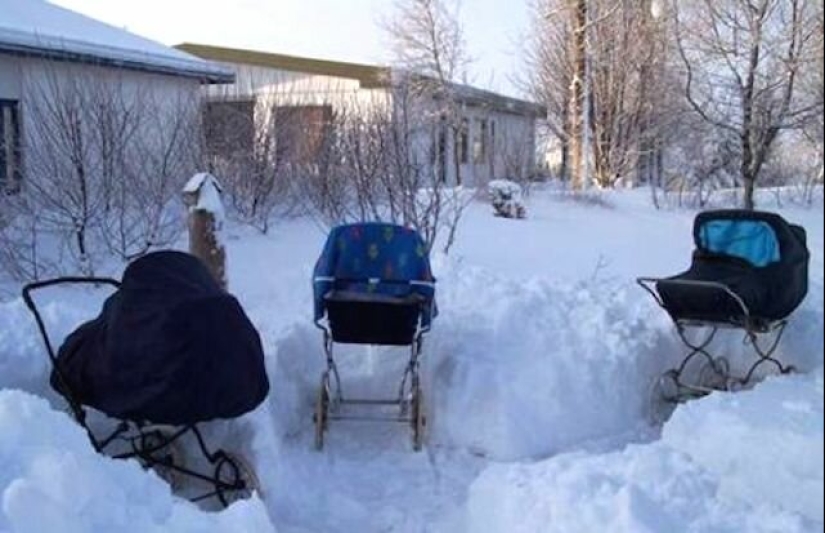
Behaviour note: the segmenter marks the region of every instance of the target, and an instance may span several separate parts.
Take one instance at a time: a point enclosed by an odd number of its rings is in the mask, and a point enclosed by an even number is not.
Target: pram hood
[[[89,405],[113,417],[138,421],[180,425],[220,418],[232,418],[251,410],[263,401],[269,389],[259,335],[236,299],[221,289],[200,260],[184,252],[163,251],[146,255],[128,266],[119,289],[107,299],[99,316],[83,325],[70,335],[59,349],[57,361],[71,391],[82,404]],[[53,374],[52,384],[58,384]]]
[[[746,261],[756,267],[763,267],[778,263],[782,264],[807,263],[809,254],[806,244],[806,236],[803,228],[789,223],[777,213],[734,209],[704,211],[696,216],[694,224],[694,240],[698,250],[714,254],[737,257]]]
[[[332,229],[321,254],[315,265],[313,283],[315,321],[322,319],[325,314],[324,298],[333,289],[350,291],[357,293],[402,297],[417,295],[422,298],[421,327],[428,327],[437,313],[435,302],[435,281],[431,272],[428,248],[418,232],[413,229],[394,224],[373,222],[341,225]]]
[[[750,318],[768,322],[783,319],[795,310],[807,295],[809,254],[806,244],[806,235],[803,228],[789,223],[778,214],[768,212],[729,209],[705,211],[696,215],[693,231],[696,248],[691,266],[687,271],[657,283],[663,304],[673,318],[721,322],[732,321],[736,323],[745,317],[742,305],[717,288],[687,283],[671,283],[668,281],[713,283],[720,284],[736,295],[746,307]]]

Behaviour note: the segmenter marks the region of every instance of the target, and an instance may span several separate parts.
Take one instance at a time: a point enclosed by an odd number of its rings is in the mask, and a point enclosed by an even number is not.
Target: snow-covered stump
[[[225,248],[220,237],[220,230],[222,226],[224,217],[224,211],[221,199],[222,188],[216,178],[208,173],[198,173],[189,180],[183,190],[183,197],[188,209],[189,251],[204,262],[220,285],[226,290],[228,283],[226,272],[226,257]]]

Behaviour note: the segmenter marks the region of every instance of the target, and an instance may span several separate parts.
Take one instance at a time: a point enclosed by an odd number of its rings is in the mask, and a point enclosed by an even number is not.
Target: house
[[[137,103],[145,107],[142,112],[159,124],[179,116],[186,105],[198,99],[201,85],[233,82],[233,73],[223,67],[40,0],[0,0],[0,190],[17,190],[27,173],[43,162],[33,154],[55,152],[53,135],[62,126],[68,131],[88,131],[97,128],[100,147],[75,143],[75,147],[91,162],[100,159],[92,151],[97,148],[106,150],[106,135],[104,120],[94,110],[105,107],[120,109],[122,117],[137,115]],[[137,136],[157,138],[158,134],[144,124],[135,126]],[[73,157],[63,153],[63,161]]]
[[[236,77],[234,85],[206,87],[207,100],[204,114],[207,143],[211,155],[229,157],[238,150],[249,150],[264,131],[273,130],[277,156],[297,160],[310,159],[320,146],[332,117],[350,113],[370,114],[378,110],[396,109],[400,97],[398,89],[403,73],[387,67],[308,58],[264,52],[185,43],[176,48],[201,58],[217,62],[232,70]],[[465,85],[454,84],[449,87],[460,116],[449,124],[444,121],[418,135],[427,137],[416,142],[421,159],[429,159],[444,183],[469,185],[482,184],[497,178],[524,178],[532,175],[535,168],[535,125],[537,119],[547,114],[539,105]],[[439,108],[436,98],[428,97],[428,102],[415,103],[416,114]]]

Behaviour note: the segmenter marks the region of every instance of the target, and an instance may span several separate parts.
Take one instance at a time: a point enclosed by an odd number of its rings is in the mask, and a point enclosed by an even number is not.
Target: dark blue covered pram
[[[639,282],[671,317],[683,342],[691,349],[679,368],[667,372],[657,383],[654,393],[670,404],[706,394],[714,390],[744,385],[751,381],[757,368],[765,363],[772,363],[782,374],[792,370],[773,357],[786,325],[786,319],[799,305],[807,294],[809,253],[804,228],[789,223],[776,213],[730,209],[706,211],[696,216],[693,230],[695,246],[691,267],[683,273],[667,278],[639,278]],[[730,376],[730,364],[725,357],[713,358],[707,349],[720,327],[742,329],[759,357],[743,377]],[[699,373],[698,384],[686,384],[682,378],[689,361],[699,354],[703,355],[706,363]],[[709,327],[708,333],[701,343],[691,342],[684,333],[687,327]],[[760,336],[768,334],[773,339],[766,346],[759,343]]]
[[[195,499],[215,496],[224,504],[254,490],[254,476],[241,459],[221,450],[210,452],[196,424],[216,419],[234,418],[258,406],[269,390],[259,335],[236,299],[221,288],[201,261],[189,254],[173,251],[150,253],[128,265],[121,282],[106,278],[62,278],[30,284],[23,289],[24,299],[34,314],[53,364],[51,382],[54,389],[66,398],[78,422],[85,427],[96,450],[112,452],[116,458],[138,458],[145,466],[154,468],[171,482],[176,475],[184,475],[209,484],[209,490]],[[66,338],[55,355],[43,321],[32,297],[33,290],[68,283],[107,284],[117,290],[107,299],[99,316],[81,325]],[[187,435],[191,435],[214,470],[205,475],[186,466],[175,442]],[[121,421],[107,437],[97,437],[87,423],[87,406]]]
[[[315,322],[324,332],[324,344],[328,367],[322,376],[315,411],[316,447],[322,449],[324,434],[330,419],[352,418],[338,414],[337,409],[344,404],[379,405],[398,405],[402,413],[394,419],[412,423],[415,450],[422,446],[425,420],[419,374],[419,358],[423,338],[436,314],[434,279],[431,272],[427,246],[416,231],[396,225],[381,223],[361,223],[336,227],[330,233],[323,251],[315,266],[313,283]],[[363,400],[344,398],[338,373],[333,357],[333,345],[337,343],[411,346],[411,355],[401,383],[398,398],[390,400]]]

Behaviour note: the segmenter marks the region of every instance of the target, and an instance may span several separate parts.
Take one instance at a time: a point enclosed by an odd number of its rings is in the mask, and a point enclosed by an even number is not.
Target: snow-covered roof
[[[99,64],[196,78],[213,83],[230,83],[234,78],[232,71],[224,67],[72,11],[41,0],[0,0],[0,53],[22,54],[30,56]]]

